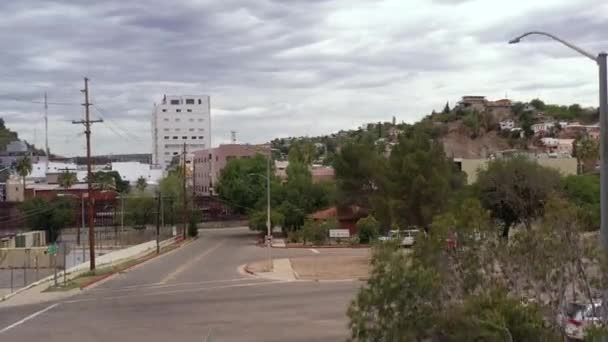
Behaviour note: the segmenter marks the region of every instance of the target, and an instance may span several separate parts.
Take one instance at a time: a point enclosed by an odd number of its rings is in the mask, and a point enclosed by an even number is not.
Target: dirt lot
[[[367,279],[371,270],[370,263],[370,258],[367,254],[366,256],[315,256],[291,258],[291,264],[295,272],[298,279],[317,280],[332,280],[355,279]]]

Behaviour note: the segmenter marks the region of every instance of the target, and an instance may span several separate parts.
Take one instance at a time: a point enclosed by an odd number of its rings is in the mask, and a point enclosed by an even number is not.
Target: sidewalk
[[[0,298],[0,307],[20,305],[37,303],[60,299],[71,296],[81,291],[80,289],[65,291],[44,292],[49,286],[55,277],[51,275],[27,286],[17,290]],[[132,259],[138,259],[148,254],[156,249],[156,241],[148,241],[148,242],[113,252],[100,256],[96,259],[96,264],[97,268],[101,268]],[[89,270],[89,262],[85,262],[71,268],[66,271],[66,275],[67,281],[75,278]],[[178,242],[180,237],[174,237],[160,242],[161,248],[172,244]],[[63,272],[58,272],[57,277],[59,282],[63,281]]]
[[[271,271],[261,272],[251,272],[255,275],[259,277],[268,279],[286,281],[292,281],[296,280],[292,266],[290,260],[286,258],[280,259],[273,259],[273,267]]]

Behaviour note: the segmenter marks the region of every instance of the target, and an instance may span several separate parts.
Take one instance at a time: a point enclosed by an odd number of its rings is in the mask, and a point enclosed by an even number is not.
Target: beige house
[[[11,176],[6,182],[6,202],[24,202],[24,195],[23,184],[22,179],[16,176]]]

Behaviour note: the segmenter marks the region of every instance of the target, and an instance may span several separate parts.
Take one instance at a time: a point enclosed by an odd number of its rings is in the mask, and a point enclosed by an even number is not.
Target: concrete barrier
[[[156,241],[152,240],[144,243],[120,250],[119,250],[97,257],[96,262],[96,267],[99,268],[112,265],[130,259],[141,257],[152,252],[156,249]],[[16,295],[33,287],[53,280],[55,275],[52,275],[30,284],[0,298],[0,301],[4,301]],[[89,261],[70,268],[65,271],[67,280],[72,279],[88,271],[89,271]],[[161,248],[172,244],[182,240],[181,236],[177,236],[161,241],[159,244]],[[57,273],[59,279],[63,278],[64,271]]]
[[[21,268],[50,268],[56,265],[56,267],[63,268],[64,259],[62,254],[59,254],[64,252],[60,249],[58,254],[56,256],[52,256],[46,253],[48,247],[32,247],[30,248],[4,248],[0,249],[0,269]]]

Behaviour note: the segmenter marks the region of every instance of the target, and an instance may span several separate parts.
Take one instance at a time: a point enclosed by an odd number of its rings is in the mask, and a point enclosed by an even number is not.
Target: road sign
[[[52,244],[47,247],[46,253],[50,255],[56,255],[58,251],[58,247],[57,244]]]
[[[349,238],[350,236],[350,231],[347,229],[331,229],[330,228],[329,233],[330,238]]]

